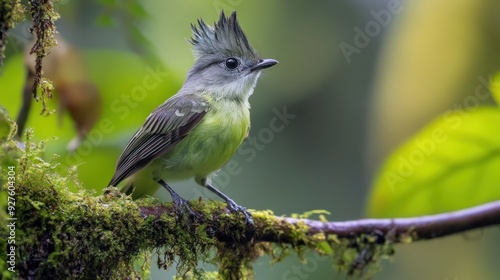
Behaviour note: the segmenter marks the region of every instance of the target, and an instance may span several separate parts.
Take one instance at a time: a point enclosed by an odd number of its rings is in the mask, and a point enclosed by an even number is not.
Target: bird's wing
[[[148,117],[143,125],[136,133],[128,143],[117,162],[115,174],[109,184],[115,186],[123,180],[146,166],[155,159],[165,154],[169,151],[191,131],[202,119],[209,108],[208,102],[200,96],[192,94],[184,94],[172,97],[153,111]]]

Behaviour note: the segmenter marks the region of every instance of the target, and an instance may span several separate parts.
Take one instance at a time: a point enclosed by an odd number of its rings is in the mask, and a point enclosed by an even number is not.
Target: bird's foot
[[[182,218],[186,212],[190,215],[188,216],[194,219],[201,219],[200,215],[190,208],[189,203],[189,201],[180,197],[180,196],[173,192],[172,197],[173,203],[175,208],[175,212],[178,219]]]
[[[231,199],[220,191],[207,182],[204,178],[201,182],[202,185],[206,188],[220,197],[226,201],[228,209],[232,212],[242,212],[244,215],[246,219],[246,224],[251,226],[255,225],[254,224],[251,214],[244,207],[240,206],[237,204]]]
[[[158,178],[157,182],[163,186],[170,194],[174,205],[177,219],[179,220],[183,217],[185,213],[184,210],[188,210],[187,211],[190,217],[194,220],[201,220],[201,216],[190,208],[189,205],[189,201],[179,196],[164,180]]]
[[[246,220],[246,224],[252,226],[254,225],[254,223],[251,215],[247,210],[246,208],[239,205],[234,202],[233,200],[229,199],[228,198],[227,203],[228,209],[232,212],[240,212],[244,214]]]

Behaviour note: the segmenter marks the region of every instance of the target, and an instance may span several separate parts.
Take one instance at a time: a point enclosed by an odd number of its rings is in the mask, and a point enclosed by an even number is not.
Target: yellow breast
[[[210,108],[199,124],[181,141],[168,153],[163,158],[156,160],[160,163],[160,168],[166,179],[177,180],[185,179],[196,176],[205,176],[219,169],[231,158],[247,135],[250,124],[249,108],[243,103],[234,101],[224,101],[211,104]]]

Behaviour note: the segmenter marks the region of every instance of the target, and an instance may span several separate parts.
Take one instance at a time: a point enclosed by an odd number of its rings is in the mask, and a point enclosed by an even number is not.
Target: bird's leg
[[[163,186],[170,194],[172,198],[174,205],[175,205],[177,214],[183,214],[182,207],[184,207],[189,213],[192,217],[196,217],[196,219],[199,215],[194,212],[189,206],[188,204],[188,200],[181,198],[166,182],[162,179],[158,179],[157,182]]]
[[[231,199],[213,186],[205,180],[204,179],[203,186],[224,200],[227,204],[228,208],[232,211],[238,211],[243,213],[246,219],[246,223],[250,225],[254,225],[253,220],[251,215],[246,209],[246,208],[241,206],[237,204]]]

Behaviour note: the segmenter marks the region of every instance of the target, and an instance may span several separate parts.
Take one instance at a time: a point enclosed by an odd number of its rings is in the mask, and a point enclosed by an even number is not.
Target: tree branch
[[[299,224],[307,227],[306,236],[312,236],[317,234],[334,235],[340,238],[355,239],[364,234],[377,237],[377,243],[389,242],[394,243],[406,243],[409,237],[414,241],[433,239],[471,230],[500,224],[500,200],[489,203],[457,211],[439,214],[409,218],[381,219],[365,219],[335,222],[324,222],[315,220],[284,217],[274,217],[271,224],[268,217],[264,218],[260,216],[254,217],[255,227],[252,233],[252,237],[255,241],[266,242],[281,242],[288,243],[295,239],[285,233],[295,230]],[[155,207],[140,207],[141,215],[145,217],[154,216],[159,217],[169,212],[169,208],[162,206]],[[223,225],[218,224],[214,226],[216,230],[216,237],[221,241],[231,240],[232,236]],[[213,213],[212,223],[217,223],[217,217],[221,213]],[[273,231],[268,230],[271,225]]]
[[[287,222],[292,223],[304,222],[310,228],[309,233],[312,234],[322,232],[329,234],[335,234],[341,238],[354,238],[362,234],[375,234],[378,236],[390,236],[394,238],[392,241],[396,243],[407,237],[408,233],[412,232],[413,241],[432,239],[446,236],[471,230],[496,225],[500,225],[500,201],[496,201],[478,206],[457,211],[433,215],[408,218],[384,219],[367,219],[339,222],[331,222],[325,223],[312,220],[301,220],[290,218],[284,218]]]
[[[334,266],[350,275],[360,276],[373,273],[372,265],[378,263],[383,257],[394,253],[392,244],[405,243],[442,237],[471,230],[500,224],[500,200],[467,209],[446,213],[419,217],[390,219],[366,219],[337,222],[325,222],[314,220],[272,216],[262,212],[256,212],[252,213],[255,223],[255,227],[250,229],[240,224],[240,230],[236,230],[237,226],[219,218],[225,212],[223,207],[211,212],[203,218],[208,225],[208,229],[219,242],[236,243],[243,244],[248,243],[271,242],[280,246],[289,245],[293,247],[304,246],[315,249],[320,253],[332,255]],[[142,217],[147,218],[154,217],[158,219],[172,211],[163,205],[155,207],[139,207]],[[348,259],[344,256],[355,254],[355,258]]]

